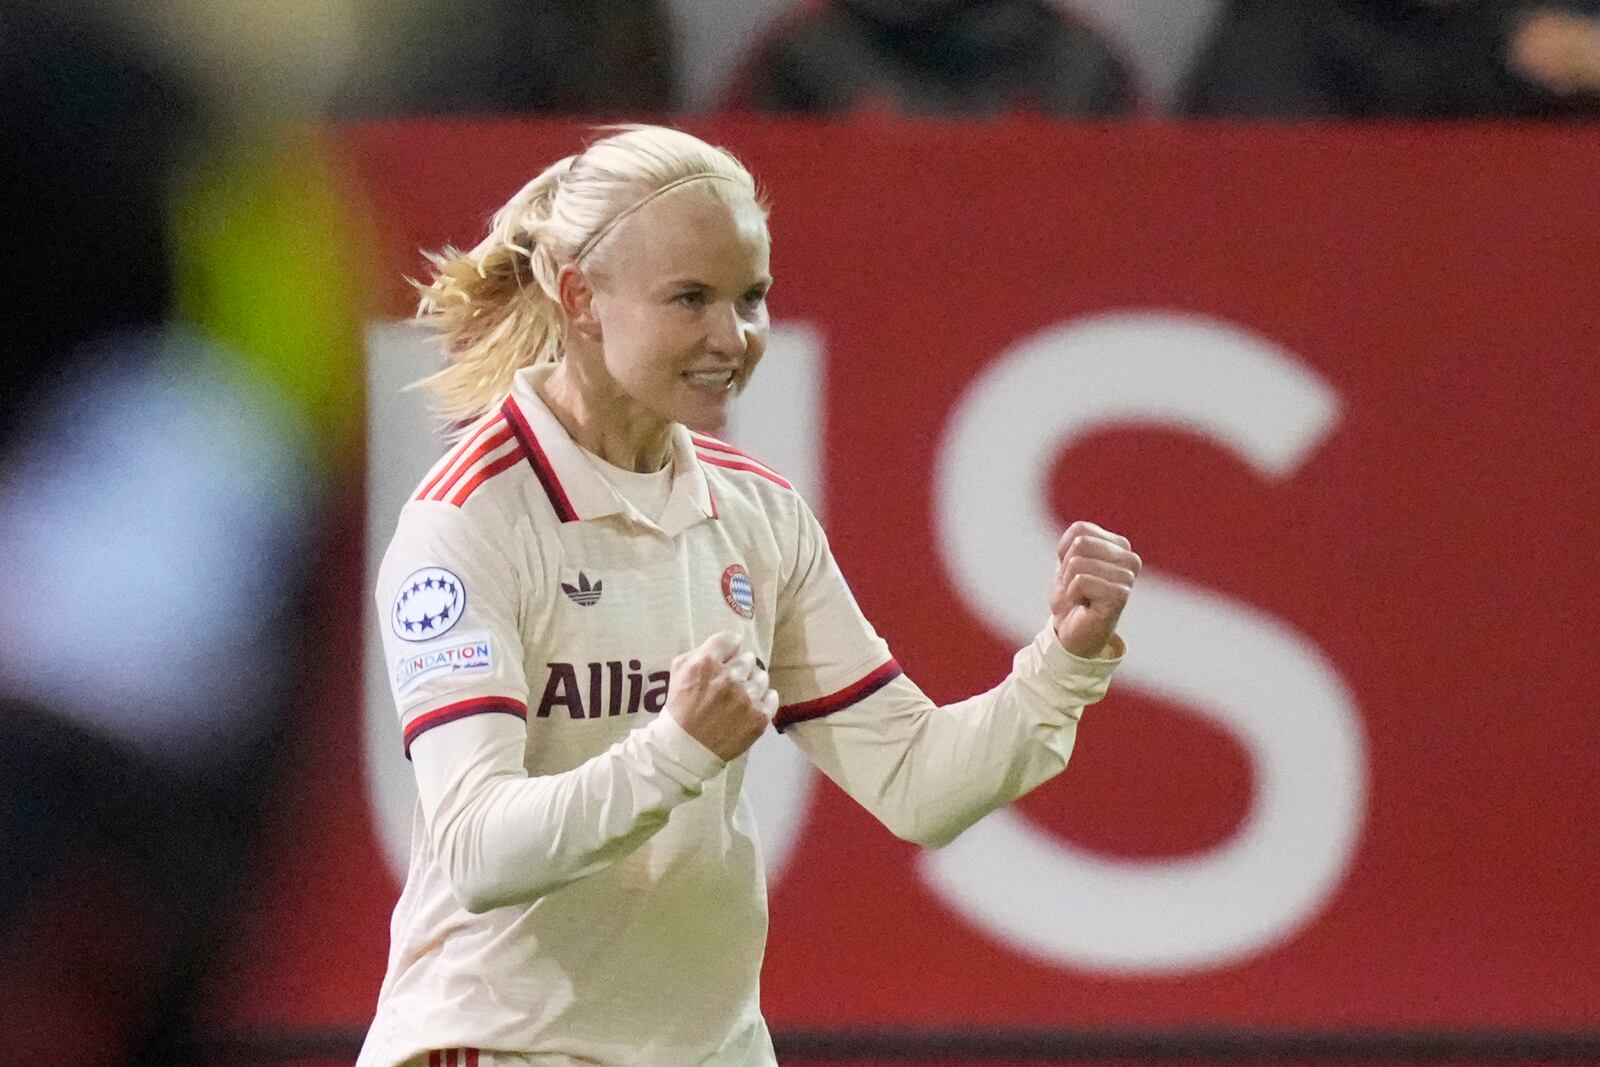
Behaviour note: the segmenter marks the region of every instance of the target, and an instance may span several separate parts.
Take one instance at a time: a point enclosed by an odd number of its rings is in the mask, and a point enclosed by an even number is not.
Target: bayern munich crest
[[[406,641],[423,641],[435,639],[448,631],[459,621],[466,604],[466,590],[463,582],[450,571],[439,567],[426,567],[416,571],[406,578],[397,591],[391,614],[391,627],[397,636]]]
[[[754,610],[754,591],[749,575],[745,568],[739,564],[733,564],[723,572],[721,580],[722,591],[725,599],[732,610],[745,619],[753,618]]]

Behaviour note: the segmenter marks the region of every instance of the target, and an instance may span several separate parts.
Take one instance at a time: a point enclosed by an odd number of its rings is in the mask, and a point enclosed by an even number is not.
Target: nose
[[[706,345],[711,354],[733,358],[743,358],[748,346],[747,324],[741,319],[732,303],[717,305],[708,311]]]

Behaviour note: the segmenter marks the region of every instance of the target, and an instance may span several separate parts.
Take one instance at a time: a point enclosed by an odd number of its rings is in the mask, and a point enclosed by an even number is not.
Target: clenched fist
[[[754,652],[743,650],[739,637],[726,632],[713,635],[697,648],[672,660],[665,711],[688,733],[725,762],[747,751],[766,729],[779,705],[779,695],[770,688],[767,672],[758,668]]]
[[[1086,521],[1073,522],[1057,544],[1058,563],[1051,595],[1052,622],[1058,641],[1067,651],[1084,658],[1097,658],[1105,654],[1143,563],[1126,538]]]

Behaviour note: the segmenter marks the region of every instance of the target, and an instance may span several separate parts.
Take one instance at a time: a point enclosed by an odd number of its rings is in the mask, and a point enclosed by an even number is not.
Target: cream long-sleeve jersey
[[[671,660],[719,630],[733,631],[762,659],[783,702],[774,722],[830,777],[901,837],[936,846],[1064,768],[1082,708],[1103,696],[1117,659],[1085,660],[1065,652],[1048,628],[1015,656],[1011,673],[995,689],[941,709],[909,682],[858,609],[808,508],[779,474],[716,440],[675,430],[671,492],[658,516],[645,515],[618,492],[539,400],[533,368],[520,373],[508,400],[433,469],[405,508],[380,572],[377,596],[403,741],[419,785],[409,872],[392,920],[390,960],[358,1067],[396,1067],[444,1049],[481,1050],[487,1063],[748,1066],[774,1063],[756,992],[766,929],[766,891],[751,811],[741,792],[745,759],[724,763],[663,713]]]

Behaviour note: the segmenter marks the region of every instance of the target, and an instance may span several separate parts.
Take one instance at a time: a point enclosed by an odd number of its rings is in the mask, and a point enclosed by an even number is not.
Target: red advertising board
[[[1129,535],[1151,569],[1128,616],[1129,659],[1108,700],[1088,712],[1066,774],[942,852],[926,853],[891,836],[824,781],[789,811],[762,989],[775,1030],[1001,1027],[1576,1031],[1600,1028],[1600,852],[1594,803],[1600,748],[1595,443],[1600,432],[1600,197],[1600,131],[1451,128],[1064,127],[1042,123],[777,125],[711,122],[695,130],[737,151],[771,194],[777,328],[806,336],[818,370],[817,467],[830,537],[860,601],[911,676],[940,701],[989,687],[1046,608],[1049,533],[1082,516]],[[336,580],[341,616],[324,665],[327,699],[305,711],[295,774],[217,1003],[224,1030],[363,1026],[376,996],[397,882],[376,831],[359,713],[360,569]],[[421,269],[416,249],[475,242],[489,213],[535,171],[580,143],[581,130],[564,124],[421,125],[356,128],[345,139],[395,280]],[[402,316],[410,301],[395,283],[387,312]]]

